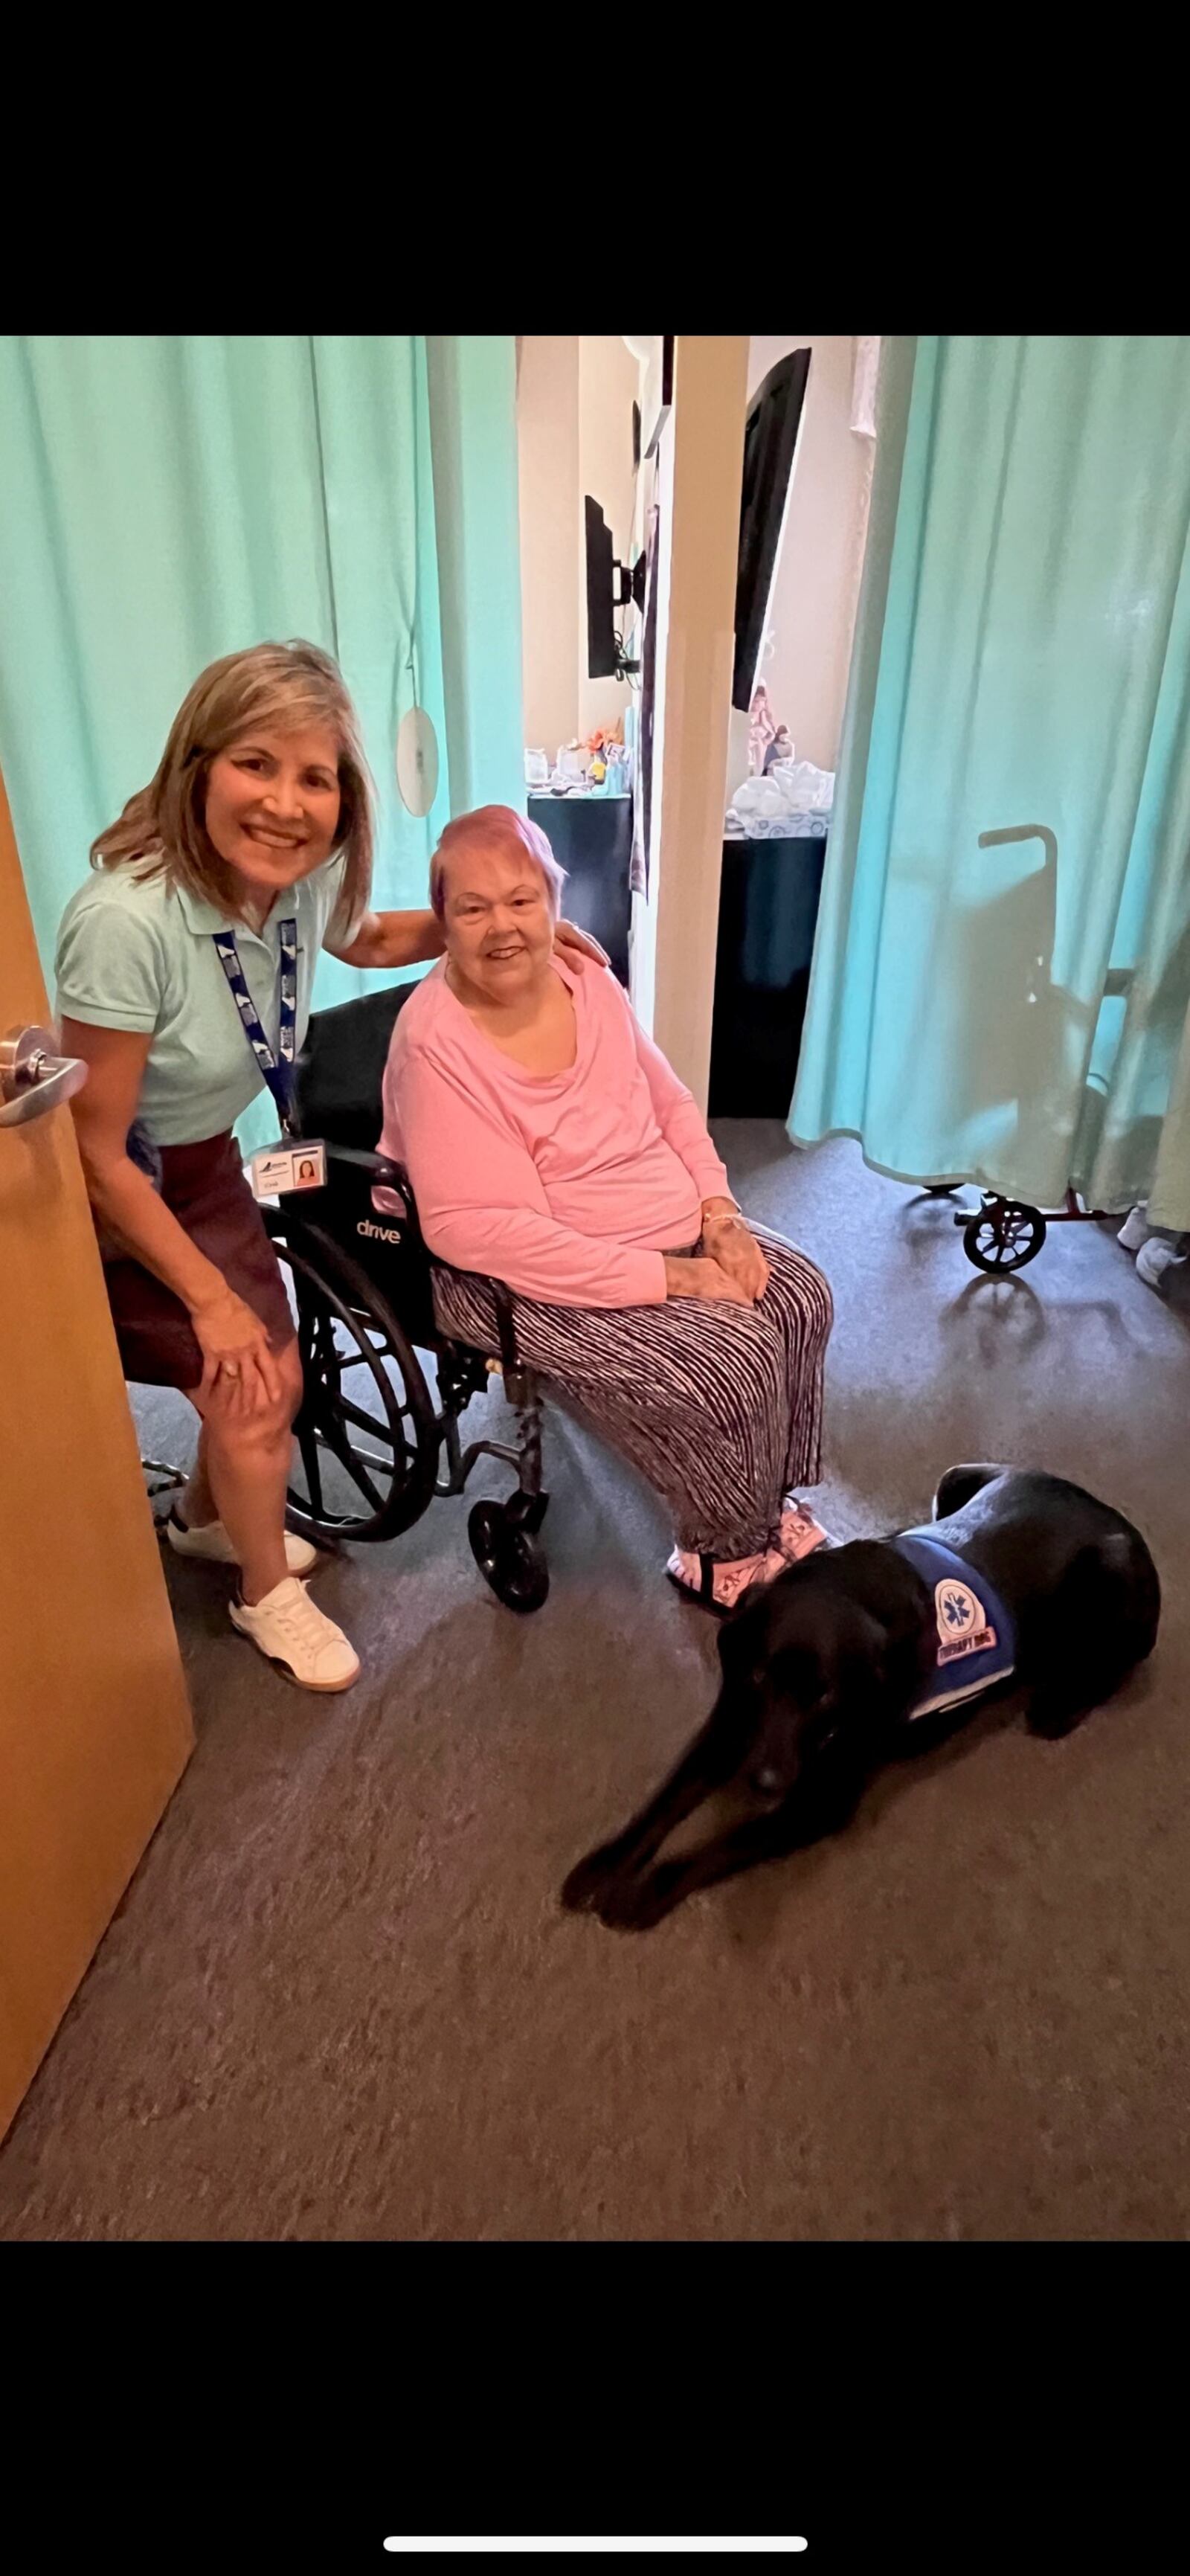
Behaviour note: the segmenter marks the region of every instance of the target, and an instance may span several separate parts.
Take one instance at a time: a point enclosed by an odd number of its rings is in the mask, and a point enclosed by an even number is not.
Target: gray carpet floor
[[[189,1769],[0,2155],[0,2239],[1160,2239],[1190,2233],[1187,1960],[1190,1956],[1190,1615],[1184,1578],[1190,1532],[1190,1310],[1147,1291],[1108,1228],[1062,1226],[1024,1275],[991,1283],[968,1267],[948,1209],[871,1174],[846,1142],[795,1155],[775,1123],[719,1130],[741,1197],[811,1251],[835,1286],[822,1517],[843,1538],[924,1516],[940,1469],[967,1456],[1043,1464],[1100,1490],[1145,1529],[1165,1582],[1163,1631],[1152,1664],[1065,1744],[1034,1743],[1012,1703],[975,1721],[951,1747],[878,1781],[846,1837],[692,1901],[652,1935],[625,1939],[557,1910],[566,1868],[636,1805],[705,1714],[714,1682],[715,1634],[661,1579],[667,1532],[654,1499],[572,1423],[549,1419],[551,1598],[540,1615],[519,1621],[487,1596],[466,1549],[464,1503],[436,1504],[406,1539],[335,1565],[319,1590],[366,1654],[366,1678],[344,1699],[308,1699],[273,1676],[228,1626],[224,1575],[169,1561],[199,1740]],[[141,1405],[143,1445],[167,1456],[186,1444],[186,1408],[156,1396]]]

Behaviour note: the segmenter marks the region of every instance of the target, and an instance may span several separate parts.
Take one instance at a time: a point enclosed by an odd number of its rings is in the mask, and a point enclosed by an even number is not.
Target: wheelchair
[[[436,1324],[432,1292],[434,1264],[422,1237],[407,1173],[375,1151],[383,1073],[396,1016],[416,984],[408,981],[313,1015],[296,1072],[297,1127],[327,1147],[327,1185],[261,1208],[290,1294],[302,1364],[304,1391],[295,1424],[295,1466],[287,1513],[291,1527],[326,1549],[385,1541],[411,1528],[435,1497],[459,1496],[481,1457],[516,1468],[517,1486],[505,1500],[478,1500],[468,1516],[468,1539],[479,1570],[500,1601],[521,1614],[536,1611],[548,1597],[549,1573],[539,1536],[549,1497],[542,1487],[542,1404],[537,1378],[519,1359],[511,1292],[493,1280],[500,1359],[443,1335]],[[498,1373],[516,1418],[515,1445],[484,1438],[463,1445],[460,1420],[474,1398],[489,1388]],[[379,1214],[370,1195],[378,1182],[396,1195],[398,1212]]]

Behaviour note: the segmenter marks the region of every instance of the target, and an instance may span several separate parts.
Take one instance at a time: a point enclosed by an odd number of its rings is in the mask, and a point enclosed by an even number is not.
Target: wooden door
[[[19,1126],[0,1125],[0,2136],[5,2131],[114,1912],[190,1754],[193,1733],[181,1662],[106,1299],[69,1107],[63,1104]],[[0,779],[0,1039],[17,1024],[47,1023],[49,1012],[3,783]]]

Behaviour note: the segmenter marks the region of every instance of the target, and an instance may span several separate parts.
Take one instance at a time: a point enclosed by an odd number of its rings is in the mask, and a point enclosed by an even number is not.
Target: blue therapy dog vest
[[[936,1676],[921,1701],[910,1712],[911,1719],[937,1713],[977,1696],[1008,1678],[1014,1669],[1016,1645],[1015,1624],[986,1578],[934,1537],[915,1534],[897,1537],[892,1543],[929,1585],[934,1601],[938,1638]]]

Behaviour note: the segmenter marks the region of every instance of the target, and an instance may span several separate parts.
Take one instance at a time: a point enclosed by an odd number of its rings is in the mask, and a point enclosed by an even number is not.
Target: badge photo
[[[255,1198],[259,1201],[324,1187],[326,1178],[326,1157],[324,1143],[304,1141],[293,1147],[267,1149],[252,1155],[247,1166],[250,1184]]]

